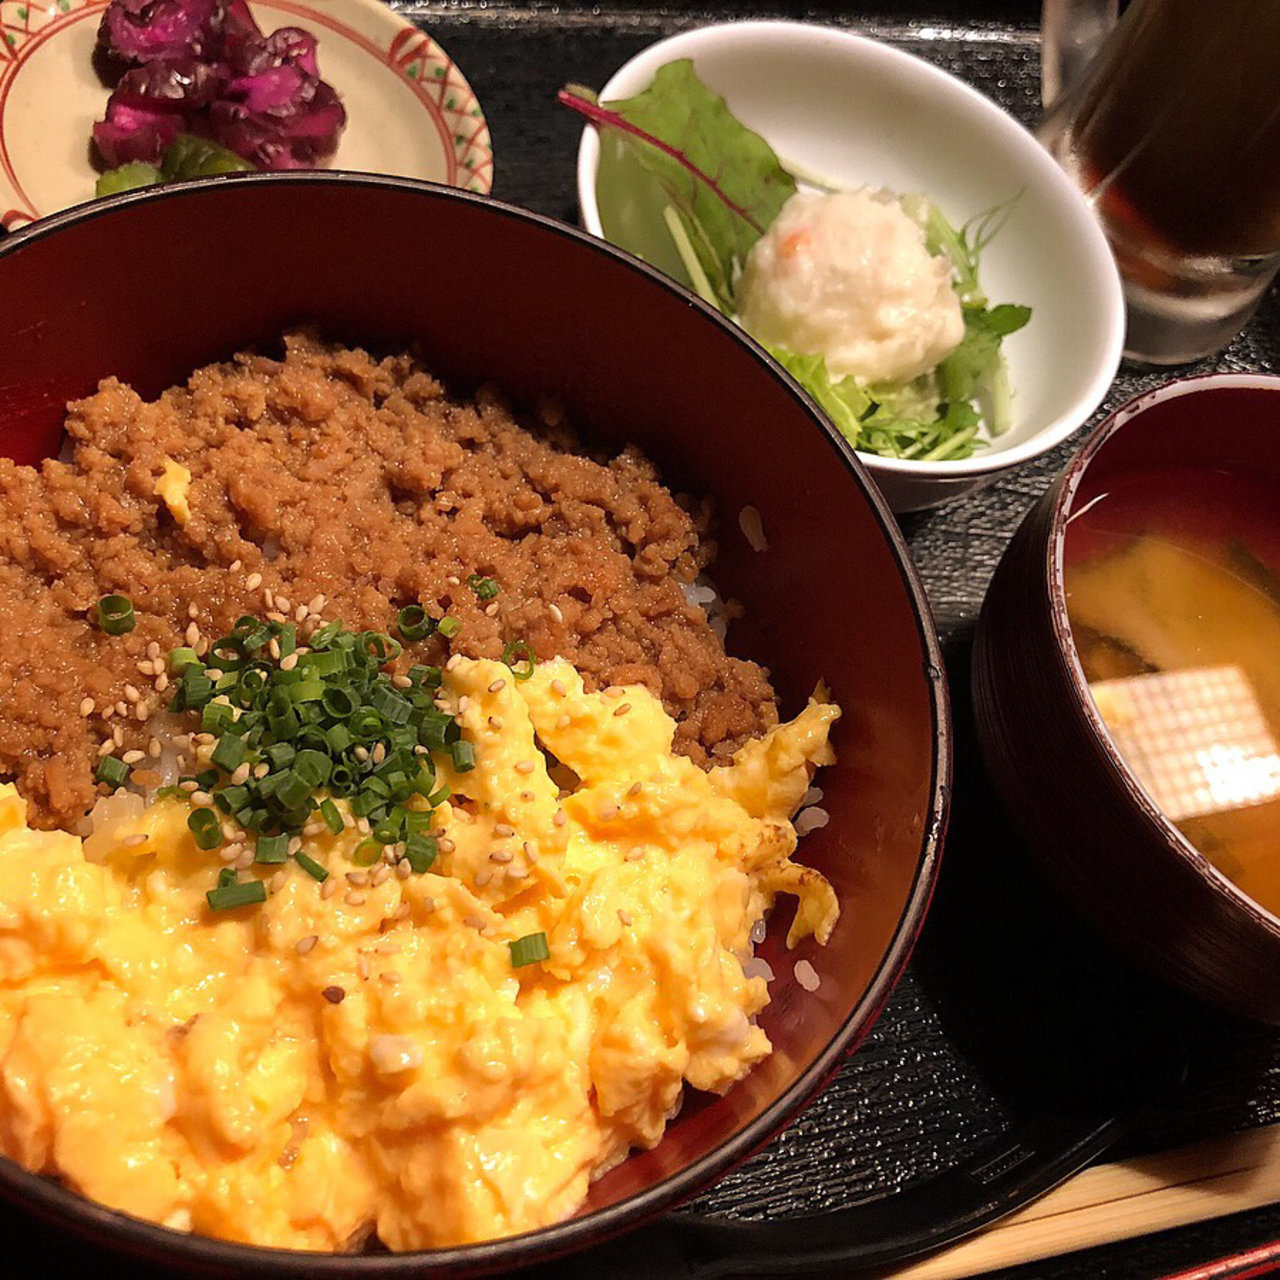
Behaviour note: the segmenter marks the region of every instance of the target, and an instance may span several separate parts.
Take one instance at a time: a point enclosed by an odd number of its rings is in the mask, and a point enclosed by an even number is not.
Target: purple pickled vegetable
[[[140,65],[155,61],[189,58],[214,60],[220,55],[221,37],[222,0],[111,0],[99,25],[98,46],[109,61]]]
[[[211,138],[257,166],[274,169],[309,167],[332,156],[347,115],[334,89],[320,78],[315,37],[301,28],[286,27],[264,37],[244,0],[111,0],[99,29],[99,53],[110,67],[127,66],[109,100],[106,119],[94,125],[94,141],[109,167],[136,160],[155,163],[180,131]]]
[[[318,77],[315,37],[299,28],[282,28],[259,42],[242,42],[228,62],[231,74],[209,112],[212,138],[264,169],[307,168],[331,156],[347,117],[334,89]]]
[[[93,125],[93,140],[107,167],[112,168],[135,161],[157,164],[165,150],[184,129],[184,117],[180,112],[133,107],[117,103],[109,106],[106,119]]]

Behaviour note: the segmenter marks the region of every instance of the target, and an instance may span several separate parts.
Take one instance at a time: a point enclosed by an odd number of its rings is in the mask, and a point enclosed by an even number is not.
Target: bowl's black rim
[[[71,226],[122,213],[134,204],[199,198],[208,191],[252,185],[351,187],[398,190],[424,197],[471,204],[573,241],[668,292],[750,350],[784,387],[825,437],[869,506],[894,557],[902,587],[911,601],[925,666],[934,746],[929,805],[920,857],[905,909],[879,967],[860,1000],[831,1041],[775,1103],[718,1148],[689,1167],[613,1205],[532,1232],[467,1246],[392,1254],[330,1254],[240,1244],[172,1229],[108,1208],[0,1157],[0,1195],[57,1223],[72,1219],[82,1231],[104,1245],[139,1256],[166,1253],[207,1272],[273,1275],[405,1276],[416,1273],[492,1272],[554,1258],[600,1242],[694,1195],[761,1147],[797,1115],[870,1030],[898,982],[923,923],[934,889],[949,810],[953,747],[949,699],[942,653],[927,597],[903,537],[885,501],[852,449],[814,402],[769,353],[723,315],[664,274],[610,244],[568,224],[486,196],[416,179],[342,171],[316,171],[221,176],[130,192],[78,206],[33,223],[0,241],[0,261]]]
[[[1093,700],[1070,625],[1065,588],[1065,538],[1080,488],[1088,469],[1115,436],[1154,407],[1170,399],[1235,390],[1257,391],[1265,395],[1280,396],[1280,375],[1241,371],[1209,373],[1180,378],[1140,393],[1115,408],[1090,433],[1063,472],[1054,500],[1046,545],[1045,579],[1057,657],[1074,695],[1077,711],[1084,719],[1116,781],[1153,835],[1208,885],[1213,894],[1247,916],[1264,933],[1280,940],[1280,919],[1238,888],[1193,845],[1161,810],[1126,763]]]

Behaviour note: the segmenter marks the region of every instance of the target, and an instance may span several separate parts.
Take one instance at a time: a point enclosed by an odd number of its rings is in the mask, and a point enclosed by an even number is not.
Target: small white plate
[[[488,128],[475,95],[456,66],[435,41],[376,0],[251,0],[250,8],[266,34],[282,26],[302,26],[317,37],[320,73],[339,93],[349,117],[331,165],[335,168],[421,178],[487,194],[492,184],[493,158]],[[0,226],[12,230],[55,211],[92,199],[97,172],[91,160],[91,125],[103,116],[109,94],[93,68],[92,55],[106,0],[0,0]]]
[[[1014,396],[1014,427],[968,459],[925,463],[858,454],[895,511],[926,508],[990,482],[998,473],[1055,447],[1085,423],[1101,401],[1119,365],[1124,329],[1123,299],[1112,254],[1086,200],[1035,138],[994,102],[937,67],[877,41],[814,24],[762,20],[704,27],[658,42],[621,67],[599,93],[602,101],[628,98],[649,86],[657,67],[681,58],[691,58],[702,81],[724,97],[737,118],[770,141],[782,160],[848,186],[882,186],[901,193],[917,192],[932,198],[955,225],[1017,196],[1007,220],[982,255],[982,283],[991,301],[1030,305],[1032,321],[1005,344]],[[662,196],[656,185],[617,141],[585,128],[578,155],[578,197],[585,229],[612,242],[634,246],[654,265],[688,284],[661,217]]]

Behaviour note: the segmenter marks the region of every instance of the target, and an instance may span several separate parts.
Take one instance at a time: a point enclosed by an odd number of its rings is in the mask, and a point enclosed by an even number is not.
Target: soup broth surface
[[[1082,504],[1067,526],[1064,572],[1069,616],[1075,643],[1098,710],[1127,765],[1156,803],[1201,853],[1267,910],[1280,915],[1280,501],[1273,487],[1236,474],[1169,469],[1117,476],[1105,492]]]

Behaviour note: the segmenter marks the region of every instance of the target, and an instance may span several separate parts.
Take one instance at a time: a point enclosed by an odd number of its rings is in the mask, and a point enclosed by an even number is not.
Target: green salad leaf
[[[728,315],[734,311],[734,288],[744,259],[797,187],[768,143],[733,117],[723,99],[702,84],[688,58],[659,67],[649,88],[632,98],[600,104],[592,92],[573,85],[560,92],[559,100],[600,127],[613,129],[660,184],[683,230],[712,293],[710,300]]]
[[[668,203],[662,215],[689,280],[702,298],[736,320],[736,287],[747,256],[797,188],[796,179],[831,193],[842,188],[795,166],[785,167],[768,142],[736,119],[723,100],[700,81],[689,59],[659,67],[649,88],[629,99],[601,104],[590,90],[569,85],[558,99],[601,128],[613,130],[659,185]],[[822,355],[769,347],[770,353],[805,389],[855,449],[890,457],[930,461],[965,458],[984,445],[982,430],[994,438],[1011,426],[1012,395],[1001,341],[1029,322],[1031,309],[1011,303],[991,306],[978,278],[981,252],[1000,230],[1021,192],[956,228],[926,196],[910,193],[896,197],[903,211],[921,227],[929,254],[948,257],[965,326],[962,341],[935,369],[904,384],[862,386],[854,377],[833,378]]]

